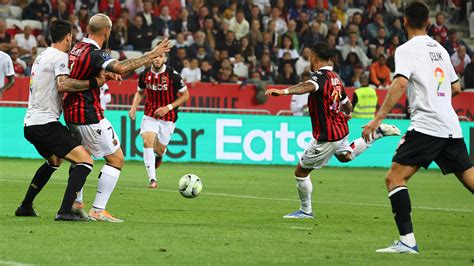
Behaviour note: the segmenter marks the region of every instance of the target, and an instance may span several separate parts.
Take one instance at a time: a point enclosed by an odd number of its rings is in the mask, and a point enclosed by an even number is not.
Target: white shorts
[[[300,160],[300,164],[303,168],[308,169],[319,169],[326,165],[334,154],[338,154],[346,152],[353,152],[348,140],[349,134],[342,139],[338,141],[330,142],[319,142],[316,140],[314,138],[304,152]]]
[[[164,145],[168,145],[173,134],[175,129],[175,123],[173,122],[156,119],[145,115],[142,119],[141,126],[141,130],[140,134],[142,134],[146,132],[151,132],[156,134],[160,143]]]
[[[80,133],[82,137],[82,143],[87,150],[92,153],[95,158],[99,158],[110,155],[116,152],[120,147],[120,143],[118,137],[115,132],[110,122],[105,118],[96,124],[82,125],[78,125],[77,128]]]

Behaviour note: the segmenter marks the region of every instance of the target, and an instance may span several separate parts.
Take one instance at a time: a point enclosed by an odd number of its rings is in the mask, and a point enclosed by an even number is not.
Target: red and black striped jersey
[[[87,38],[85,38],[73,47],[69,53],[69,59],[70,77],[79,80],[88,80],[96,78],[102,69],[104,69],[113,60],[107,52],[99,47],[96,42]],[[104,118],[103,110],[100,103],[100,88],[98,87],[81,92],[73,93],[68,93],[64,101],[64,118],[67,123],[78,124],[93,124],[97,123]]]
[[[341,105],[349,101],[342,82],[338,75],[332,71],[332,67],[323,67],[312,74],[311,79],[307,81],[313,83],[317,89],[308,95],[308,108],[312,123],[313,135],[314,138],[319,141],[337,141],[345,137],[349,132],[347,120],[340,109]]]
[[[167,121],[176,122],[178,117],[178,108],[175,108],[167,113],[167,115],[160,117],[154,114],[157,109],[168,105],[175,101],[178,97],[178,93],[183,92],[188,89],[186,85],[179,74],[171,67],[164,64],[162,70],[158,72],[154,72],[151,68],[146,69],[139,75],[138,91],[146,91],[145,109],[144,114],[153,118]]]

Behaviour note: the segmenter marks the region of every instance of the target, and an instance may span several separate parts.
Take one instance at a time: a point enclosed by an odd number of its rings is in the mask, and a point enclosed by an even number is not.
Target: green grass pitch
[[[471,265],[474,261],[474,208],[472,195],[452,176],[442,176],[439,171],[420,171],[409,184],[412,199],[414,227],[421,255],[391,254],[376,254],[374,250],[388,245],[398,237],[383,181],[386,169],[328,168],[313,172],[312,177],[314,185],[313,204],[316,220],[284,220],[281,216],[298,208],[296,188],[292,175],[294,167],[164,163],[159,170],[159,190],[146,189],[147,180],[143,164],[139,162],[127,162],[108,207],[112,214],[126,221],[122,224],[90,222],[82,223],[53,222],[53,218],[64,192],[68,165],[64,165],[55,174],[35,202],[35,207],[41,218],[16,218],[13,213],[21,200],[33,174],[42,160],[0,159],[0,264],[85,264],[151,264],[226,265],[245,264],[318,265],[335,264],[358,265]],[[178,178],[187,173],[194,173],[202,178],[204,186],[202,194],[196,199],[185,199],[177,191]],[[90,207],[95,193],[97,175],[104,161],[98,161],[85,186],[85,202]]]

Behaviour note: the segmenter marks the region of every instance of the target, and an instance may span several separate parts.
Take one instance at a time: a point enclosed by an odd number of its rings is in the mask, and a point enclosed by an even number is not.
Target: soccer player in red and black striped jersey
[[[186,85],[179,74],[171,67],[165,64],[167,57],[164,53],[152,61],[151,68],[145,69],[140,75],[138,85],[138,89],[134,97],[133,103],[129,113],[130,119],[135,119],[137,107],[141,101],[146,90],[146,98],[144,115],[142,119],[141,128],[141,135],[144,142],[143,157],[149,181],[149,188],[157,188],[156,170],[159,166],[175,128],[175,123],[178,117],[178,108],[189,99],[189,93]]]
[[[90,89],[84,92],[68,94],[64,101],[64,116],[68,126],[79,133],[83,144],[90,153],[96,158],[103,157],[106,161],[99,175],[97,192],[95,200],[89,213],[90,218],[98,221],[119,222],[123,221],[112,216],[105,210],[108,201],[115,187],[124,163],[124,156],[120,146],[118,138],[110,122],[104,117],[103,110],[100,104],[100,87],[92,82]],[[109,17],[100,13],[91,17],[88,26],[88,37],[75,45],[69,54],[69,65],[71,78],[94,81],[96,76],[103,72],[108,79],[112,78],[118,80],[122,78],[117,74],[125,74],[151,62],[157,56],[169,51],[169,41],[165,40],[151,51],[140,57],[125,60],[120,62],[114,59],[103,49],[107,44],[111,31],[112,23]],[[82,200],[82,191],[76,200],[73,210],[78,213],[84,214]]]
[[[301,201],[300,210],[284,216],[284,218],[313,218],[311,196],[313,188],[310,176],[311,171],[325,166],[334,154],[340,162],[349,162],[366,150],[375,140],[387,135],[399,135],[400,131],[396,127],[384,124],[373,134],[373,138],[367,143],[361,138],[356,139],[350,145],[348,140],[349,130],[347,122],[351,117],[352,105],[345,92],[343,84],[339,77],[332,69],[330,58],[333,52],[326,43],[318,42],[311,48],[312,52],[310,57],[312,74],[311,78],[307,81],[283,90],[275,89],[268,89],[266,94],[274,96],[309,93],[308,100],[308,108],[311,119],[314,138],[302,155],[295,171],[298,193]]]

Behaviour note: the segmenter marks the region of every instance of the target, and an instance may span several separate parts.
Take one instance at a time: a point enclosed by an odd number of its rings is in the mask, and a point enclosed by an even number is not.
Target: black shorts
[[[24,135],[27,140],[34,145],[36,149],[43,158],[50,158],[53,154],[60,158],[63,158],[76,147],[82,144],[72,137],[67,127],[63,126],[60,122],[51,122],[46,124],[41,125],[25,126],[24,129]]]
[[[426,168],[434,161],[440,168],[445,175],[451,173],[460,173],[472,167],[465,142],[463,138],[443,138],[435,137],[411,130],[405,134],[400,143],[392,160],[394,162],[404,165],[418,166]]]

